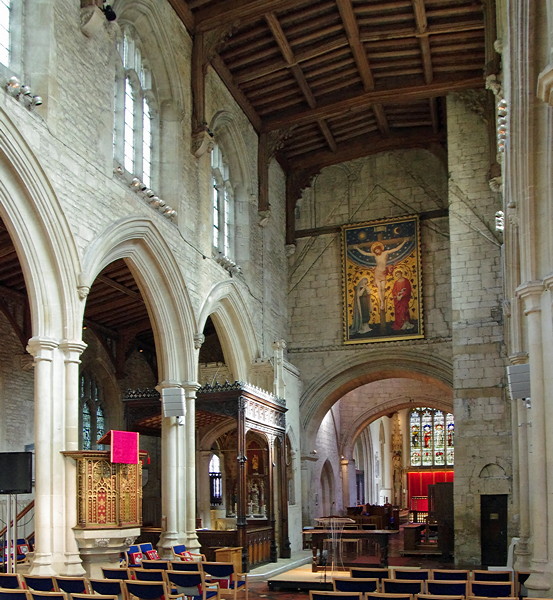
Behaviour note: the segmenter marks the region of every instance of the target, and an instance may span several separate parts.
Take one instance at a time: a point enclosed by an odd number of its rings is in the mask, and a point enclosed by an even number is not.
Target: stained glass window
[[[430,408],[418,408],[411,411],[409,416],[410,438],[410,458],[411,466],[418,467],[453,466],[454,462],[454,418],[452,414]]]
[[[97,449],[97,445],[96,441],[106,433],[106,420],[104,410],[102,406],[101,390],[95,378],[86,372],[81,374],[80,379],[80,383],[81,431],[81,448],[85,450]]]

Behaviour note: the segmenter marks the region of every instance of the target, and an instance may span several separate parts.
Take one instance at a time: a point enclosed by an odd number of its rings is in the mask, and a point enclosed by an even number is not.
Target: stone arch
[[[319,510],[320,516],[328,516],[334,513],[333,509],[336,505],[334,498],[336,497],[336,474],[332,466],[331,462],[327,459],[323,465],[320,474],[320,478],[319,489],[321,490],[321,494]]]
[[[478,494],[484,495],[493,494],[510,494],[512,493],[510,480],[506,473],[505,469],[497,463],[486,463],[481,469],[476,480],[477,489],[474,491]]]
[[[342,438],[344,441],[342,452],[345,456],[350,456],[357,439],[361,433],[370,423],[383,416],[406,408],[412,408],[424,404],[427,406],[448,412],[453,412],[453,406],[452,399],[445,398],[441,401],[434,400],[431,402],[418,401],[412,398],[407,398],[403,396],[395,396],[385,403],[380,403],[367,409],[351,426],[343,432]]]
[[[79,271],[79,259],[73,236],[57,198],[39,162],[33,152],[4,111],[0,109],[0,214],[12,238],[25,279],[31,314],[32,336],[56,339],[80,340],[82,331],[76,324],[80,301],[77,294],[77,275]]]
[[[253,360],[259,356],[258,344],[252,322],[249,316],[250,312],[238,288],[233,281],[228,280],[216,284],[209,292],[205,302],[200,311],[198,320],[199,330],[202,331],[208,316],[212,318],[220,341],[225,359],[236,380],[248,381]]]
[[[209,124],[209,129],[214,132],[217,142],[221,147],[229,165],[230,171],[231,179],[239,200],[244,200],[243,196],[252,194],[253,190],[246,189],[250,182],[255,180],[254,174],[249,171],[247,160],[248,153],[246,144],[242,133],[233,116],[229,111],[221,110],[213,115]]]
[[[300,418],[306,433],[304,443],[312,443],[323,418],[330,408],[346,393],[362,385],[376,381],[396,377],[410,378],[432,383],[443,388],[449,395],[452,385],[452,372],[451,363],[440,355],[438,350],[433,351],[421,349],[415,353],[411,350],[391,347],[371,350],[361,355],[348,356],[334,363],[332,367],[308,385],[300,401]]]
[[[152,324],[158,359],[160,381],[196,381],[197,372],[193,339],[197,331],[192,308],[185,283],[172,251],[150,218],[138,218],[123,219],[112,224],[97,237],[86,250],[83,262],[83,270],[80,275],[80,288],[85,295],[98,274],[106,265],[119,259],[125,259],[140,288],[145,301]]]

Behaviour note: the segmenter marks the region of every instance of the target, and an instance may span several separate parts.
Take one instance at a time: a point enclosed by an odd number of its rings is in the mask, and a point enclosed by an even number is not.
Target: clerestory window
[[[453,414],[430,408],[416,408],[409,413],[410,439],[410,464],[414,467],[454,466],[454,419]]]
[[[212,183],[213,247],[226,258],[233,258],[232,239],[232,226],[233,192],[230,180],[229,169],[220,146],[216,144],[211,153],[211,169]]]
[[[0,64],[3,70],[6,75],[21,74],[22,68],[22,57],[21,53],[23,46],[23,11],[25,3],[23,0],[0,0]]]
[[[126,28],[119,49],[121,63],[115,93],[116,121],[114,131],[114,158],[126,173],[138,178],[148,189],[156,185],[153,169],[154,158],[157,150],[156,133],[159,129],[152,76],[143,57],[136,39],[131,30]]]

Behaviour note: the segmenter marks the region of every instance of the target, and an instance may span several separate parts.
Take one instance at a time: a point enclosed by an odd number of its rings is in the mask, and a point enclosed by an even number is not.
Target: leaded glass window
[[[212,191],[212,211],[213,221],[212,230],[213,244],[214,248],[227,258],[232,258],[232,221],[233,193],[229,175],[229,169],[220,147],[216,144],[211,153]]]
[[[410,458],[411,466],[419,467],[454,466],[454,419],[453,414],[429,408],[419,408],[411,411],[409,416],[410,438]]]
[[[220,505],[223,503],[222,490],[222,476],[220,468],[220,457],[214,453],[209,464],[210,492],[210,505]]]
[[[97,449],[97,440],[106,433],[106,420],[102,400],[101,390],[95,378],[86,372],[81,374],[80,379],[81,439],[81,448],[85,450]]]
[[[13,75],[20,77],[23,70],[23,49],[24,15],[27,2],[24,0],[0,0],[0,69],[2,76],[8,78]]]
[[[127,173],[139,179],[147,189],[155,185],[153,169],[154,158],[158,156],[155,149],[160,145],[156,142],[159,129],[154,90],[152,88],[152,78],[141,52],[133,30],[129,27],[125,31],[119,49],[121,60],[115,94],[114,157]]]
[[[0,0],[0,63],[6,66],[10,66],[11,40],[10,41],[11,34],[11,25],[10,21],[11,11],[11,0]]]

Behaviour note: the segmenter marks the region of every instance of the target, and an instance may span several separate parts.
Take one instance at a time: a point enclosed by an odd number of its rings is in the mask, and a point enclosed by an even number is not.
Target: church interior
[[[335,531],[343,532],[339,553],[386,566],[389,548],[403,556],[421,556],[471,570],[506,568],[524,574],[527,597],[553,597],[553,476],[553,445],[546,439],[553,413],[551,357],[553,353],[553,1],[505,0],[112,0],[0,0],[0,401],[0,536],[5,547],[0,567],[38,576],[93,577],[143,543],[160,559],[174,559],[175,547],[216,562],[225,548],[248,573],[299,556],[316,570],[333,560]],[[390,537],[401,530],[400,548]]]

